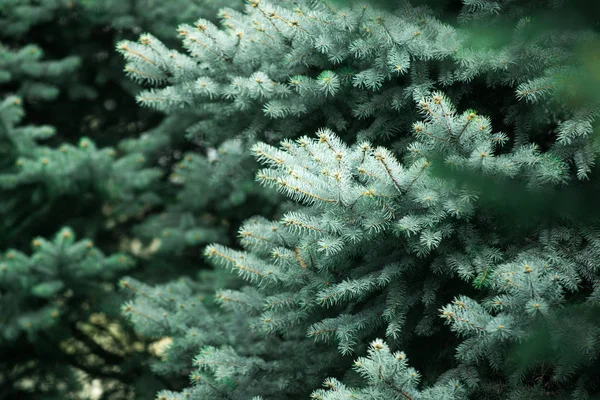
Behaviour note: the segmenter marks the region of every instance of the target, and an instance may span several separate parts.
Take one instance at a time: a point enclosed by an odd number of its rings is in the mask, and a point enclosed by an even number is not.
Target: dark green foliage
[[[130,332],[120,329],[113,323],[107,325],[106,320],[115,320],[111,282],[132,267],[133,260],[122,254],[106,256],[88,240],[76,241],[72,230],[64,228],[50,241],[38,237],[31,242],[34,252],[30,256],[18,250],[10,249],[0,256],[0,306],[2,313],[0,320],[0,347],[3,351],[2,370],[2,396],[11,397],[45,396],[49,398],[75,392],[81,389],[81,378],[76,375],[74,367],[93,376],[108,378],[108,386],[121,396],[126,396],[129,389],[123,386],[115,386],[111,379],[120,380],[119,373],[135,376],[143,372],[143,358],[136,355],[133,349],[138,339]],[[117,373],[114,369],[115,365],[125,365],[125,356],[136,358],[138,362]]]
[[[182,382],[162,382],[150,373],[147,359],[152,358],[150,341],[140,337],[123,321],[118,309],[125,298],[114,288],[123,273],[137,274],[142,265],[135,267],[128,256],[107,256],[104,262],[102,252],[131,251],[127,244],[130,221],[161,207],[165,174],[155,162],[159,158],[180,151],[181,140],[164,144],[157,152],[147,152],[141,147],[129,149],[120,140],[133,137],[148,128],[167,129],[174,138],[183,136],[169,128],[169,120],[136,106],[135,95],[140,88],[126,78],[120,58],[112,49],[118,40],[135,37],[143,29],[153,30],[167,42],[176,35],[176,25],[205,12],[215,15],[218,3],[175,1],[161,4],[151,1],[70,1],[66,0],[16,1],[0,1],[0,248],[2,253],[0,277],[0,398],[60,399],[90,397],[90,382],[100,382],[102,399],[147,398],[159,389],[182,387]],[[62,234],[77,235],[89,238],[77,244],[61,243]],[[73,229],[60,231],[54,244],[44,240],[68,224]],[[36,253],[30,257],[26,256],[33,242]],[[120,258],[128,268],[118,268]],[[85,247],[93,240],[98,248]]]

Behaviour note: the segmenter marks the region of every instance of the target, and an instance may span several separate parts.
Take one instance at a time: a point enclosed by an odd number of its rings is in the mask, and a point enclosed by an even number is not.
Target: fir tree
[[[164,175],[159,166],[151,166],[158,157],[177,151],[177,142],[164,143],[157,153],[141,146],[131,149],[117,141],[155,125],[155,131],[166,129],[173,138],[179,137],[171,122],[186,123],[180,115],[163,122],[155,115],[135,106],[134,93],[140,89],[125,78],[118,54],[110,52],[116,41],[136,36],[142,29],[151,29],[167,41],[177,33],[173,26],[186,19],[186,13],[197,15],[214,14],[203,2],[195,4],[185,1],[157,4],[153,2],[19,1],[8,1],[0,3],[0,274],[0,398],[78,398],[85,395],[81,388],[95,381],[101,382],[103,399],[122,399],[131,396],[147,397],[162,387],[182,387],[177,381],[162,382],[149,374],[147,360],[152,357],[148,341],[136,335],[118,313],[123,298],[115,290],[116,283],[125,272],[136,274],[142,267],[129,256],[116,254],[118,250],[134,252],[122,237],[128,230],[128,221],[138,218],[163,204],[160,178]],[[74,242],[75,235],[90,238],[80,242]],[[32,246],[35,254],[27,256]]]
[[[10,249],[1,255],[0,264],[1,318],[0,343],[3,355],[2,396],[27,396],[27,393],[48,398],[76,392],[81,388],[81,378],[74,367],[91,375],[107,379],[107,391],[114,391],[124,397],[128,391],[114,384],[114,379],[119,380],[119,372],[115,372],[114,365],[124,364],[124,355],[137,358],[139,364],[144,358],[135,356],[134,348],[143,343],[121,331],[114,324],[106,324],[105,319],[115,319],[100,312],[113,306],[106,285],[132,266],[132,259],[122,254],[106,256],[89,240],[77,241],[72,230],[66,228],[58,232],[52,240],[37,238],[32,241],[33,252],[31,256],[18,250]],[[100,342],[104,344],[109,340],[118,340],[121,347],[120,354],[106,349],[98,341],[99,336],[103,338]],[[133,365],[127,373],[134,375],[139,366]],[[100,363],[93,357],[100,357],[104,363]]]
[[[122,398],[132,392],[136,380],[145,381],[151,391],[164,387],[147,373],[143,341],[128,328],[119,325],[118,306],[120,302],[114,291],[115,282],[133,265],[132,260],[124,255],[106,256],[88,240],[74,243],[75,233],[70,228],[61,229],[53,241],[28,236],[33,232],[45,233],[53,224],[46,222],[57,216],[65,223],[67,214],[62,212],[73,198],[80,198],[71,211],[81,214],[91,202],[119,202],[125,210],[133,212],[148,201],[148,186],[158,178],[157,170],[143,167],[140,153],[118,157],[112,148],[98,149],[90,138],[82,137],[77,145],[65,144],[55,147],[46,144],[55,133],[55,129],[47,125],[23,124],[25,115],[22,97],[8,96],[0,102],[0,138],[2,158],[0,165],[0,214],[2,218],[0,244],[3,248],[0,264],[0,309],[1,397],[59,398],[77,394],[82,388],[82,371],[89,381],[99,377],[104,383],[104,395]],[[43,62],[33,59],[31,68],[42,71],[35,77],[49,79],[55,74],[70,72],[62,63]],[[52,92],[50,85],[28,85],[45,100],[50,100],[54,95],[46,97],[44,91]],[[94,235],[105,221],[100,218],[89,222],[87,234]],[[29,77],[10,74],[18,82],[25,82]],[[24,253],[32,245],[35,253],[30,257]],[[134,378],[133,386],[125,385],[123,381]],[[56,67],[48,77],[43,72]],[[129,366],[128,362],[135,359],[135,363]]]
[[[599,104],[593,54],[599,41],[595,17],[578,18],[576,25],[556,22],[556,16],[573,6],[568,2],[543,1],[547,13],[537,14],[539,2],[467,2],[457,11],[458,23],[443,22],[453,10],[402,3],[390,10],[356,2],[274,2],[251,0],[244,13],[223,9],[221,28],[204,19],[178,28],[186,53],[171,50],[152,35],[144,34],[138,43],[124,41],[117,46],[128,63],[125,70],[135,79],[158,87],[139,94],[138,101],[168,114],[187,109],[198,121],[187,130],[189,139],[202,145],[200,157],[210,160],[215,150],[236,140],[264,166],[255,179],[297,203],[283,203],[274,220],[257,217],[247,220],[237,232],[242,249],[215,244],[206,247],[205,256],[217,269],[194,280],[150,287],[132,278],[122,282],[136,297],[123,308],[142,334],[173,339],[164,361],[154,364],[155,371],[168,377],[189,376],[193,384],[182,392],[161,391],[157,398],[306,398],[346,398],[463,399],[588,398],[597,391],[596,267],[598,256],[597,217],[588,207],[598,187],[593,172],[597,142],[594,131]],[[220,168],[231,169],[234,159],[225,165],[194,164],[177,183],[182,191]],[[195,216],[216,206],[201,202],[185,205]],[[182,230],[176,241],[183,247],[191,230]],[[228,178],[236,192],[244,182]],[[209,189],[204,200],[218,203]],[[316,139],[301,135],[317,131]],[[403,359],[408,355],[414,370]],[[317,389],[324,380],[327,390]]]
[[[6,1],[0,5],[0,152],[0,248],[0,337],[2,397],[77,398],[81,383],[77,370],[102,381],[104,398],[144,397],[158,390],[158,399],[454,399],[587,399],[598,394],[598,216],[595,209],[598,187],[596,167],[598,98],[598,17],[579,0],[471,0],[359,1],[249,0],[245,10],[222,8],[217,3],[132,1]],[[122,324],[115,308],[124,299],[114,291],[118,280],[131,299],[121,307],[141,337]],[[154,377],[147,376],[149,342],[171,343],[151,361]],[[124,74],[119,61],[111,46],[125,58]],[[132,93],[146,109],[134,106]],[[169,33],[179,33],[180,44]]]

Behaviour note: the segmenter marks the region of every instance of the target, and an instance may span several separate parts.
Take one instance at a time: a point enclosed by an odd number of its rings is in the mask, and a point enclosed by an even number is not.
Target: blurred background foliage
[[[75,177],[80,181],[64,191],[41,180],[15,186],[8,181],[18,168],[23,156],[32,157],[22,148],[35,145],[24,136],[44,141],[34,150],[49,157],[60,151],[78,152],[102,150],[120,157],[136,152],[138,160],[153,166],[182,152],[181,145],[186,146],[184,132],[159,113],[137,106],[135,98],[141,87],[126,77],[122,57],[113,49],[121,39],[135,39],[143,32],[151,32],[170,46],[178,47],[177,25],[203,17],[214,21],[221,6],[241,8],[243,1],[183,0],[0,0],[0,98],[0,181],[0,268],[7,273],[0,281],[0,399],[43,399],[90,398],[103,399],[152,398],[159,389],[183,387],[186,382],[162,380],[151,373],[148,360],[160,356],[160,346],[135,334],[129,324],[123,322],[119,311],[124,297],[117,287],[120,273],[106,273],[82,279],[77,273],[69,278],[67,264],[77,246],[73,244],[55,251],[40,271],[31,260],[38,260],[41,237],[53,237],[64,226],[71,226],[78,236],[94,239],[92,251],[113,253],[121,249],[140,258],[128,264],[127,272],[134,275],[144,268],[143,258],[156,250],[158,242],[147,246],[127,237],[132,225],[143,215],[138,207],[126,213],[111,204],[110,198],[122,196],[118,191],[109,195],[103,187],[114,191],[113,175],[97,175],[100,185],[89,185],[75,175],[64,175],[65,188]],[[154,152],[127,149],[124,139],[138,140],[143,133],[153,129],[169,131],[180,138]],[[168,174],[159,169],[159,179],[152,184],[152,191],[168,190]],[[158,281],[179,276],[181,271],[171,265],[166,269],[153,276]],[[160,212],[160,203],[145,202],[156,208],[146,207],[143,212]],[[21,276],[10,275],[10,271],[20,271]],[[23,281],[24,268],[31,268]],[[181,114],[175,118],[184,123]]]

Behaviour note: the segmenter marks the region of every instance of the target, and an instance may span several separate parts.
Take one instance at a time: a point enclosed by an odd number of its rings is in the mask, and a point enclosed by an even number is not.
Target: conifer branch
[[[125,43],[123,43],[120,48],[121,50],[132,54],[144,61],[154,66],[158,65],[153,61],[139,52],[132,49]]]
[[[380,162],[383,166],[390,179],[391,179],[394,185],[398,190],[401,194],[402,193],[404,192],[401,187],[399,183],[393,175],[392,171],[391,170],[385,161],[385,156],[379,153],[375,153],[375,159]]]

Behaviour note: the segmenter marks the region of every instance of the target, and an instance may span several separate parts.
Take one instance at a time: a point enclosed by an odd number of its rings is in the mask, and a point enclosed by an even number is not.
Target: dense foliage
[[[158,395],[158,399],[504,399],[590,399],[599,395],[600,232],[595,202],[600,191],[595,161],[598,148],[600,17],[579,0],[348,1],[249,0],[244,9],[217,3],[92,1],[58,2],[4,2],[0,20],[20,21],[3,25],[11,44],[0,48],[0,79],[7,84],[0,110],[1,128],[0,199],[0,245],[8,249],[0,261],[0,347],[14,350],[0,379],[11,391],[49,398],[77,392],[76,369],[101,379],[105,398]],[[56,32],[49,22],[62,6],[78,17],[58,22],[80,28],[79,38]],[[18,36],[49,40],[38,47],[18,42]],[[150,341],[169,344],[153,358],[148,351]],[[123,324],[115,308],[128,296],[121,312],[133,325]],[[39,104],[56,104],[56,119],[45,110]],[[76,100],[83,105],[66,118],[64,113]],[[61,369],[49,368],[51,359],[60,360]],[[74,241],[75,234],[95,240]]]
[[[253,0],[243,13],[223,9],[221,28],[204,19],[178,28],[186,52],[171,50],[150,34],[142,35],[139,42],[123,42],[116,47],[124,56],[131,76],[156,87],[139,94],[138,101],[168,114],[182,108],[193,110],[199,121],[188,130],[188,138],[206,146],[207,167],[192,163],[195,153],[175,171],[182,196],[189,200],[189,190],[213,192],[196,177],[219,176],[218,170],[231,167],[235,161],[218,162],[230,151],[216,150],[233,142],[246,149],[234,159],[243,164],[252,152],[266,168],[256,172],[257,181],[282,193],[298,204],[283,203],[274,220],[252,217],[237,231],[242,249],[214,244],[205,249],[205,257],[218,269],[198,282],[179,282],[153,288],[129,278],[124,285],[138,295],[123,308],[143,334],[173,338],[165,361],[154,367],[166,376],[189,375],[194,385],[180,394],[185,398],[301,398],[311,394],[315,398],[411,398],[583,398],[596,390],[597,353],[596,300],[597,225],[588,197],[597,192],[593,170],[597,145],[593,130],[599,108],[594,53],[598,46],[597,20],[571,12],[569,2],[520,2],[465,2],[459,9],[432,3],[430,8],[397,1],[393,7],[359,3],[276,2]],[[406,352],[420,372],[407,373],[390,357],[379,353],[386,346]],[[359,359],[357,372],[368,380],[361,382],[350,368],[349,355],[360,356],[377,337],[386,339],[371,346],[370,366],[365,370]],[[236,175],[220,181],[240,190],[247,167],[239,167]],[[564,318],[581,318],[577,334],[560,327]],[[231,277],[225,284],[223,266],[247,282]],[[315,390],[327,375],[329,391]],[[159,398],[179,397],[171,392],[161,392]],[[193,362],[184,363],[188,354],[197,354]],[[573,17],[557,22],[560,13]],[[213,300],[223,307],[214,311]]]
[[[198,15],[214,16],[218,3],[177,1],[160,4],[150,1],[0,1],[0,355],[0,398],[87,398],[94,396],[108,399],[147,398],[160,388],[181,386],[187,380],[166,382],[151,376],[147,360],[152,357],[150,341],[139,337],[120,315],[119,308],[124,299],[116,285],[124,273],[137,275],[144,265],[130,256],[112,256],[119,251],[132,253],[129,231],[132,221],[159,210],[169,197],[160,194],[168,183],[156,160],[178,151],[176,142],[164,146],[159,153],[146,152],[141,147],[130,149],[120,142],[150,128],[157,130],[170,126],[170,121],[135,105],[135,95],[140,88],[125,77],[120,56],[112,50],[117,41],[134,37],[144,29],[152,30],[164,40],[175,44],[176,24]],[[77,244],[59,240],[62,234],[88,238]],[[177,268],[156,277],[177,276]],[[59,242],[51,242],[56,233]]]

